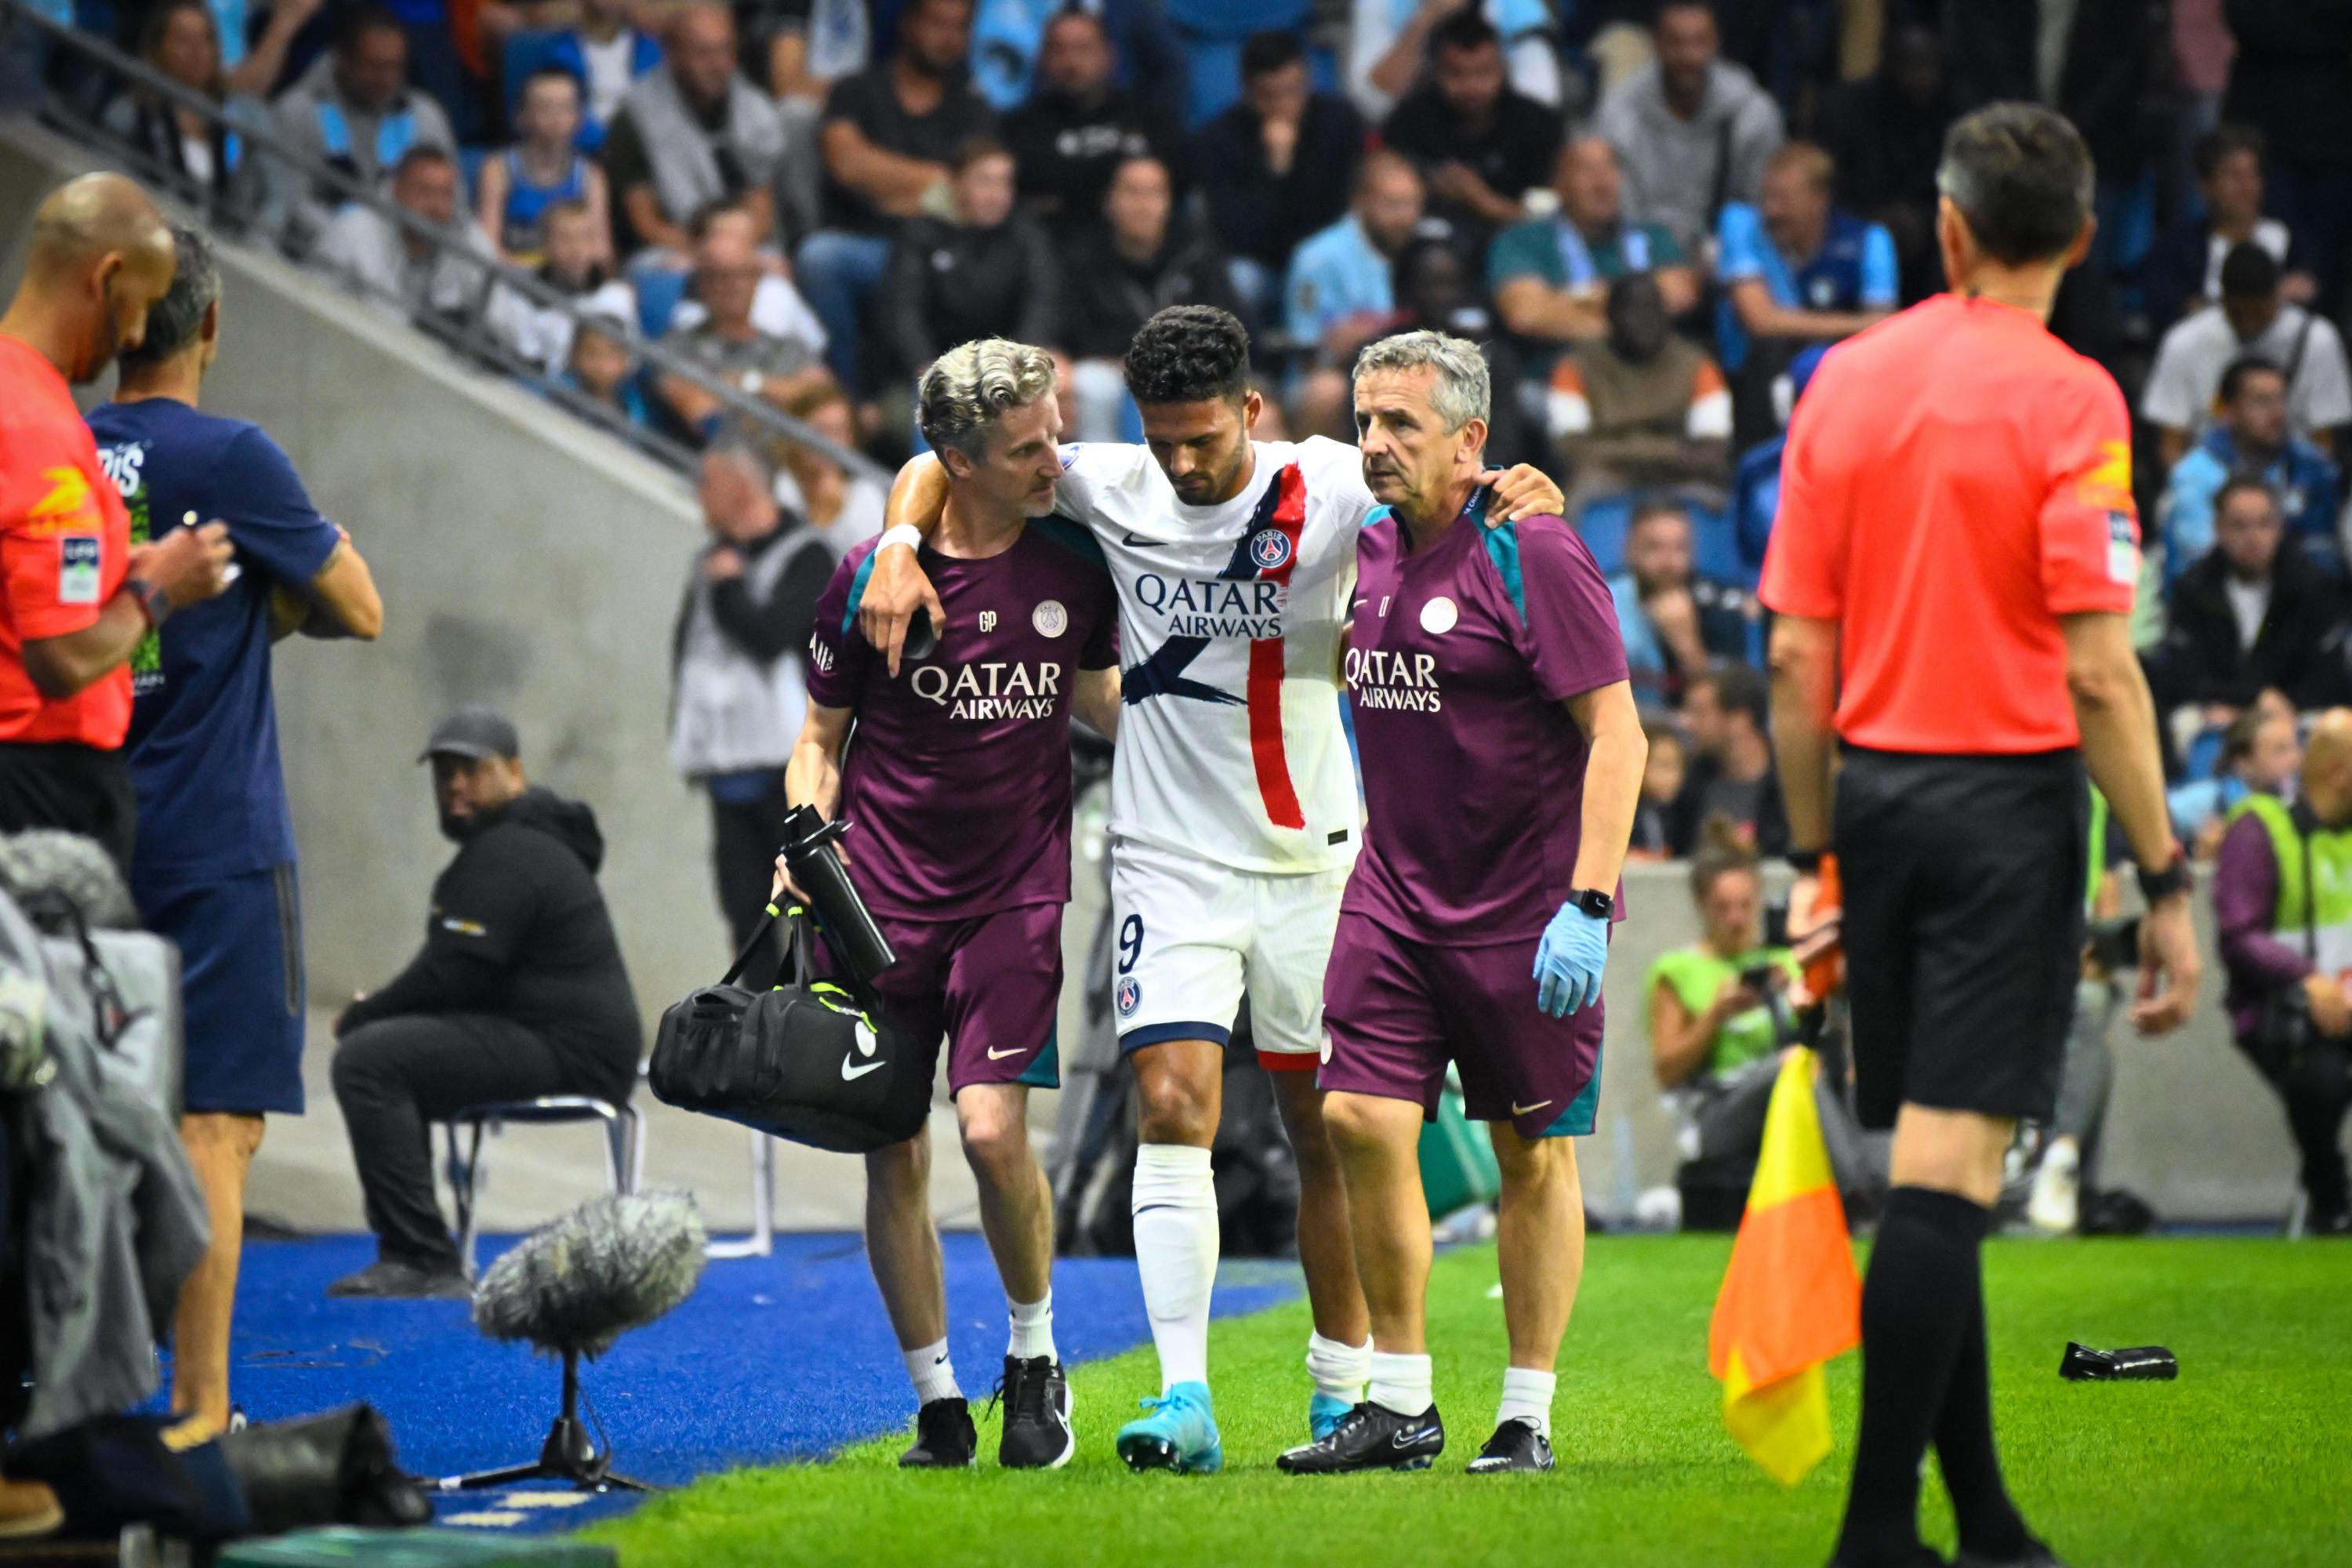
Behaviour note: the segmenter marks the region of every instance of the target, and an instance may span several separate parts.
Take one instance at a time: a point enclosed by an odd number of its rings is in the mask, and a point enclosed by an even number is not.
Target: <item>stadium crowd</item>
[[[304,258],[387,306],[422,319],[479,313],[506,363],[692,451],[730,433],[730,406],[703,384],[643,363],[651,341],[793,418],[819,424],[887,463],[909,450],[912,379],[949,345],[998,333],[1055,350],[1079,437],[1135,439],[1139,427],[1118,371],[1126,341],[1153,310],[1181,301],[1233,307],[1254,330],[1269,433],[1348,433],[1347,372],[1363,344],[1408,325],[1442,325],[1484,343],[1499,389],[1490,451],[1556,472],[1612,585],[1654,745],[1638,852],[1685,858],[1717,810],[1768,853],[1779,846],[1759,685],[1762,616],[1751,596],[1776,503],[1781,428],[1825,347],[1940,286],[1931,233],[1937,146],[1955,116],[1995,97],[2047,100],[2081,125],[2098,161],[2099,234],[2057,307],[2059,335],[2115,372],[2141,418],[2135,486],[2149,529],[2138,637],[2163,709],[2181,836],[2211,849],[2242,787],[2224,755],[2231,722],[2267,693],[2311,713],[2352,693],[2337,447],[2352,416],[2343,332],[2352,80],[2341,8],[2178,0],[1944,5],[1917,1],[1384,0],[1240,6],[1208,0],[516,1],[81,3],[75,16],[224,109],[216,122],[131,85],[65,80],[112,130]],[[443,237],[432,244],[240,141],[241,124],[366,183]],[[576,310],[555,310],[485,283],[484,258],[525,269]],[[764,450],[789,515],[813,447]],[[867,496],[835,548],[873,531]]]

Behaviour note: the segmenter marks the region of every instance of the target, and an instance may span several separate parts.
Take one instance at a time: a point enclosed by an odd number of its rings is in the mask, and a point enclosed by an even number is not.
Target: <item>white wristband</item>
[[[911,524],[900,523],[886,529],[879,537],[877,546],[877,553],[896,545],[903,545],[912,550],[919,551],[923,537],[922,531]]]

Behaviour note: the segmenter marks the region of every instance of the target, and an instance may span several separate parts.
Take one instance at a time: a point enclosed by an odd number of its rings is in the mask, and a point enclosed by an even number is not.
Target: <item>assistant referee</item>
[[[1965,1568],[2057,1563],[2020,1517],[2003,1485],[1993,1442],[1979,1258],[2016,1120],[2053,1116],[2083,936],[2088,768],[2126,834],[2147,901],[2137,1024],[2152,1034],[2185,1021],[2199,981],[2185,859],[2168,826],[2152,702],[2126,630],[2138,569],[2126,405],[2111,376],[2052,337],[2045,325],[2062,277],[2089,247],[2094,173],[2084,141],[2064,119],[2036,106],[1995,103],[1950,130],[1939,170],[1938,241],[1951,289],[1850,341],[1825,359],[1792,423],[1759,595],[1772,610],[1773,729],[1800,871],[1833,849],[1842,880],[1858,1110],[1866,1126],[1894,1128],[1893,1184],[1863,1295],[1864,1394],[1858,1452],[1834,1568],[1940,1563],[1916,1534],[1920,1466],[1930,1441],[1954,1502]],[[1832,805],[1832,736],[1843,753]]]

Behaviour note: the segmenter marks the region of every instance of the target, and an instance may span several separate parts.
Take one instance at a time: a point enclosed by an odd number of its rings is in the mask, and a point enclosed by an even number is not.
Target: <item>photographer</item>
[[[2282,1098],[2301,1159],[2301,1180],[2309,1203],[2307,1227],[2315,1235],[2352,1235],[2341,1129],[2352,1099],[2352,1005],[2345,980],[2352,966],[2352,710],[2335,709],[2319,718],[2306,744],[2297,802],[2291,807],[2273,795],[2251,795],[2235,806],[2214,868],[2213,891],[2220,951],[2228,976],[2228,1003],[2235,1040]]]
[[[1788,993],[1799,972],[1788,948],[1768,936],[1759,858],[1727,817],[1710,817],[1692,867],[1692,891],[1704,931],[1698,943],[1661,955],[1644,984],[1654,1073],[1680,1122],[1679,1146],[1686,1163],[1677,1173],[1689,1229],[1736,1226],[1760,1150],[1766,1113],[1782,1051],[1796,1037]],[[1860,1138],[1834,1085],[1824,1075],[1818,1090],[1823,1131],[1843,1188],[1862,1168]]]

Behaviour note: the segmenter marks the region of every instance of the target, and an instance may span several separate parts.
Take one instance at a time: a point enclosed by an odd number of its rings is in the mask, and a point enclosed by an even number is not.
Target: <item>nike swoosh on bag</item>
[[[853,1058],[845,1056],[840,1074],[845,1081],[853,1081],[867,1074],[881,1068],[888,1064],[883,1061],[875,1061],[860,1066],[853,1066]]]
[[[1548,1099],[1529,1105],[1522,1106],[1514,1101],[1511,1113],[1515,1116],[1529,1114],[1550,1104],[1551,1100]]]

